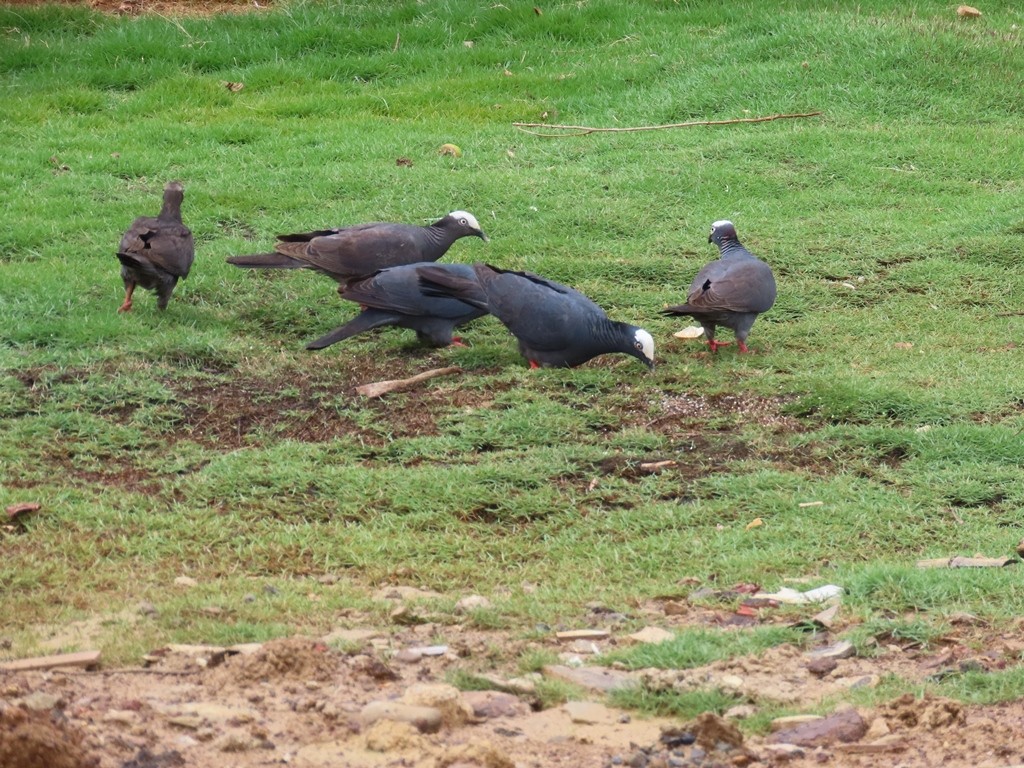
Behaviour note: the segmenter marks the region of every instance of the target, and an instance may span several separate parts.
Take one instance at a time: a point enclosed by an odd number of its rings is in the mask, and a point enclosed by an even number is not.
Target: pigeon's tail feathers
[[[235,256],[227,258],[227,262],[236,266],[244,268],[273,269],[296,269],[306,267],[306,263],[281,253],[273,252]]]
[[[323,349],[336,343],[381,326],[393,324],[395,320],[395,314],[370,309],[366,309],[348,322],[334,329],[328,333],[306,345],[306,350],[316,350]]]
[[[158,280],[161,276],[158,270],[148,259],[142,258],[130,253],[119,251],[117,256],[122,265],[137,272],[142,275]]]
[[[689,304],[683,304],[681,305],[677,305],[667,306],[662,310],[662,314],[670,316],[676,316],[691,315],[695,313],[699,313],[707,310],[702,310]]]
[[[476,280],[454,274],[442,268],[426,266],[417,270],[420,286],[425,296],[455,298],[486,312],[490,311],[486,294]]]
[[[117,256],[122,265],[122,277],[127,285],[131,283],[156,292],[158,299],[158,308],[162,310],[166,309],[179,278],[146,258],[134,254],[118,251]]]

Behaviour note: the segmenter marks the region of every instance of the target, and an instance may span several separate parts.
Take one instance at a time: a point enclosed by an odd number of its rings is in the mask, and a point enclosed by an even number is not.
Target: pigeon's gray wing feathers
[[[118,255],[124,254],[140,261],[145,261],[157,269],[179,278],[187,277],[194,259],[194,243],[193,236],[189,228],[178,222],[161,220],[155,217],[138,217],[124,234],[118,248]]]
[[[450,296],[432,296],[427,294],[421,284],[419,270],[428,266],[445,274],[475,282],[475,275],[469,265],[451,264],[414,264],[382,270],[367,278],[339,287],[339,294],[345,299],[364,306],[407,314],[446,318],[466,315],[469,308],[466,302]]]
[[[692,307],[715,311],[719,310],[745,313],[749,312],[760,313],[770,309],[776,297],[776,286],[771,269],[763,262],[754,258],[740,261],[724,260],[713,262],[702,269],[691,284],[687,302]]]
[[[412,264],[384,269],[362,280],[354,281],[339,287],[339,294],[346,300],[360,304],[363,309],[355,318],[308,345],[307,349],[320,349],[342,340],[378,327],[391,326],[406,328],[415,331],[422,342],[436,346],[452,344],[454,329],[486,314],[486,310],[448,295],[435,296],[428,294],[420,282],[419,269],[428,267],[453,278],[475,280],[473,270],[465,265]]]
[[[382,326],[393,325],[401,316],[397,314],[379,310],[368,309],[359,313],[353,319],[306,345],[307,350],[319,350],[354,336]]]

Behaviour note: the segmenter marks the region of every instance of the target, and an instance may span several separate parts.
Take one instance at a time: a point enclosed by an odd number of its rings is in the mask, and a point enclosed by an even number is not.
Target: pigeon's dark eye
[[[463,218],[462,218],[459,220],[461,225],[466,226],[468,226],[468,222],[467,219]]]
[[[637,341],[634,345],[635,347],[638,351],[642,351],[643,349],[643,345],[641,342]]]

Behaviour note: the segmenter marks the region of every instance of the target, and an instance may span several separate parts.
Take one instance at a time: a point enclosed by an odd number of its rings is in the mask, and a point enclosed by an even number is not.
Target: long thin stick
[[[175,676],[187,676],[196,675],[206,671],[206,669],[198,666],[194,669],[188,670],[163,670],[156,668],[125,668],[103,669],[94,670],[90,671],[78,669],[61,669],[61,674],[79,674],[87,676],[94,676],[101,675],[105,676],[135,674],[150,675]]]
[[[378,397],[390,392],[403,390],[429,379],[441,376],[445,376],[461,372],[460,367],[448,367],[428,370],[405,379],[383,381],[357,386],[355,392],[366,397]]]
[[[569,136],[578,136],[601,132],[606,133],[617,133],[646,131],[703,126],[714,126],[747,123],[757,123],[785,119],[806,118],[822,115],[821,111],[792,114],[780,114],[750,118],[743,118],[722,120],[698,121],[662,125],[623,127],[599,127],[516,122],[512,124],[516,128],[532,135],[549,138],[559,138]],[[560,133],[554,134],[531,131],[527,128],[544,128],[571,131],[576,133]]]

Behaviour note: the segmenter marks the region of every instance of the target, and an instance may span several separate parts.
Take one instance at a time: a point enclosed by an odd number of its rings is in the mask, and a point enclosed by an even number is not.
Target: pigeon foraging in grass
[[[462,264],[435,264],[430,262],[386,268],[369,277],[338,286],[341,297],[360,305],[362,311],[348,322],[307,345],[307,349],[321,349],[343,340],[379,327],[392,326],[414,330],[422,343],[439,347],[455,344],[461,345],[461,339],[453,335],[456,328],[486,314],[487,310],[453,297],[427,295],[420,283],[419,269],[427,266],[450,277],[475,282],[477,278],[472,267]]]
[[[773,306],[777,292],[775,280],[771,268],[753,255],[740,243],[733,222],[722,220],[713,223],[708,241],[717,244],[720,252],[719,259],[704,266],[698,273],[690,285],[686,303],[664,308],[667,315],[690,315],[702,326],[712,352],[730,343],[716,340],[715,335],[718,325],[733,329],[740,352],[749,352],[746,341],[756,317]]]
[[[419,269],[426,294],[451,296],[487,310],[501,321],[518,341],[520,352],[532,367],[575,367],[599,355],[610,353],[624,353],[637,358],[650,368],[654,368],[654,342],[647,330],[610,319],[598,305],[574,289],[531,273],[503,270],[479,263],[473,265],[476,282],[434,270],[436,265]]]

